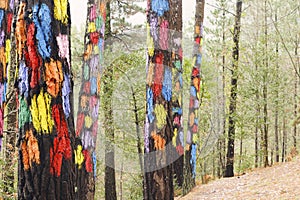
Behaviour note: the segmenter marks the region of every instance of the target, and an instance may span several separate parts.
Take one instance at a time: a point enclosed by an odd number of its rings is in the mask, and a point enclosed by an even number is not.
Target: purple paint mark
[[[21,61],[19,67],[19,78],[20,78],[18,86],[19,88],[20,94],[25,96],[26,98],[28,97],[29,87],[28,70],[28,68],[26,66],[24,61]]]
[[[68,118],[71,111],[70,108],[70,104],[69,95],[71,90],[70,87],[70,79],[68,74],[64,74],[64,78],[62,90],[63,102],[63,109],[66,116]]]
[[[94,143],[93,139],[91,135],[90,131],[85,131],[83,136],[82,139],[83,144],[84,148],[84,149],[88,149],[89,147],[93,147],[95,146]]]
[[[98,66],[99,60],[99,56],[96,55],[94,56],[90,59],[89,64],[91,71],[90,70],[91,74],[94,74],[98,72]]]
[[[0,35],[0,47],[3,47],[4,46],[5,34],[3,30],[1,30]]]

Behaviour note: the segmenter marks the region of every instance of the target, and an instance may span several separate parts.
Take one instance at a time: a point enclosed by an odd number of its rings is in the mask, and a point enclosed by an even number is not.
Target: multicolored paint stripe
[[[186,164],[190,174],[195,181],[196,171],[196,161],[197,145],[199,136],[198,127],[199,122],[199,118],[200,94],[201,73],[202,53],[203,26],[204,12],[204,8],[205,0],[196,0],[196,7],[194,35],[193,63],[192,69],[191,80],[190,93],[189,106],[188,129],[186,140],[186,156],[188,160]]]
[[[106,1],[102,0],[89,0],[87,5],[88,9],[87,14],[87,20],[85,38],[85,49],[82,68],[82,82],[80,91],[77,117],[76,136],[76,140],[75,161],[77,168],[78,180],[77,184],[79,199],[94,199],[95,188],[96,164],[96,152],[95,152],[98,129],[98,112],[100,101],[100,85],[101,71],[103,71],[104,38],[105,32],[106,8]]]

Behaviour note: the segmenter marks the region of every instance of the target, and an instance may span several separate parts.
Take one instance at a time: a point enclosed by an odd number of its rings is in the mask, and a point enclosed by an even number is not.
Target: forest
[[[235,184],[233,177],[241,177],[252,170],[276,167],[298,159],[300,136],[300,2],[293,0],[141,0],[0,0],[0,199],[44,199],[55,200],[88,199],[125,200],[129,199],[164,200],[183,198],[200,185],[224,179]]]

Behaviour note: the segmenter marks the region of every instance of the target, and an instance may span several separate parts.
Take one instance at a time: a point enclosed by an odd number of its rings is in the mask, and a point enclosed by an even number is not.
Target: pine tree
[[[146,88],[147,92],[147,106],[145,128],[145,153],[144,164],[145,168],[144,183],[144,199],[174,199],[173,174],[173,168],[172,163],[177,159],[174,169],[178,185],[182,184],[183,151],[183,132],[181,116],[182,116],[182,50],[181,46],[182,30],[182,0],[148,0],[147,23],[147,45],[148,49],[147,68],[147,84]]]
[[[202,51],[202,43],[204,27],[203,27],[205,0],[197,0],[196,3],[195,21],[194,36],[195,42],[194,40],[193,62],[191,78],[190,98],[189,107],[188,127],[187,138],[186,136],[187,149],[185,153],[185,173],[184,171],[185,179],[185,184],[183,187],[183,193],[185,194],[189,191],[195,186],[196,168],[196,159],[198,132],[198,125],[199,121],[198,119],[199,115],[198,112],[200,104],[200,89],[201,73]]]
[[[75,165],[74,160],[75,134],[73,118],[73,86],[70,55],[70,19],[69,2],[56,0],[52,1],[45,0],[39,1],[24,0],[19,2],[15,33],[17,44],[17,73],[18,78],[17,82],[19,106],[19,137],[18,141],[19,153],[18,180],[18,199],[75,199]]]
[[[77,117],[76,136],[76,148],[75,153],[76,175],[77,178],[76,183],[76,198],[81,199],[94,199],[95,191],[96,165],[97,167],[96,152],[96,142],[98,131],[98,117],[100,102],[100,81],[103,64],[104,38],[105,31],[106,9],[105,1],[99,0],[89,0],[87,4],[87,16],[85,38],[85,50],[83,58],[82,71],[82,77]]]

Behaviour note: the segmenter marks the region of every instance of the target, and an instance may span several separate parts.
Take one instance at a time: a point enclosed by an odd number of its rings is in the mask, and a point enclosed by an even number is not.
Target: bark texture
[[[147,71],[147,83],[146,87],[147,93],[147,106],[145,126],[145,149],[144,168],[145,172],[144,179],[144,199],[174,199],[174,194],[173,179],[174,173],[178,185],[182,185],[183,179],[183,154],[184,152],[182,120],[182,49],[181,45],[182,31],[182,0],[148,0],[147,21],[147,44],[148,48]]]
[[[18,181],[18,199],[43,199],[56,200],[61,199],[68,200],[75,199],[75,167],[74,158],[75,136],[73,117],[73,87],[70,57],[70,14],[68,1],[50,0],[42,0],[38,1],[30,0],[20,0],[19,4],[16,23],[15,35],[16,39],[17,67],[17,75],[18,79],[16,85],[18,90],[19,120],[19,133],[18,144],[19,150]]]
[[[76,199],[94,199],[95,191],[96,165],[97,165],[96,152],[96,142],[98,130],[98,111],[100,103],[100,80],[103,64],[104,38],[105,31],[106,9],[106,5],[104,0],[89,0],[87,3],[87,9],[86,29],[84,43],[85,41],[85,51],[83,55],[82,74],[81,88],[80,90],[76,129],[76,148],[75,152],[76,174],[77,178],[76,183]]]
[[[237,91],[238,73],[239,49],[239,40],[241,25],[242,4],[242,0],[237,0],[236,7],[236,11],[235,22],[233,38],[234,45],[232,53],[233,61],[231,75],[231,80],[230,101],[229,107],[228,134],[228,139],[227,156],[227,160],[225,173],[225,177],[233,177],[234,175],[234,150],[235,132],[236,118],[235,120],[236,110]]]
[[[195,185],[196,169],[196,159],[197,145],[199,136],[198,127],[199,119],[198,121],[199,113],[198,115],[200,104],[200,91],[201,73],[202,51],[203,26],[205,0],[196,0],[195,24],[194,31],[194,37],[193,62],[191,80],[189,106],[188,130],[186,138],[186,146],[187,144],[185,155],[185,173],[184,171],[185,179],[183,191],[184,194],[188,193]]]

